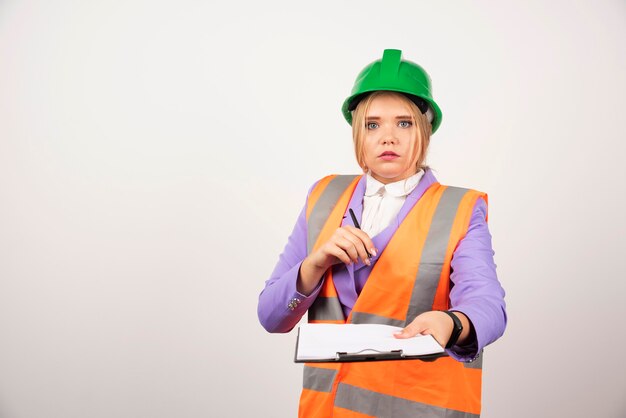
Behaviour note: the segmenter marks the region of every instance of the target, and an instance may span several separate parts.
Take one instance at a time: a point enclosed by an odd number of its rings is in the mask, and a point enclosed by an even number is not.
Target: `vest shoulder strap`
[[[356,185],[356,181],[360,178],[360,175],[331,175],[320,180],[314,187],[309,195],[307,202],[306,214],[307,224],[307,253],[310,253],[314,248],[326,223],[330,218],[332,212],[341,198],[350,187]]]

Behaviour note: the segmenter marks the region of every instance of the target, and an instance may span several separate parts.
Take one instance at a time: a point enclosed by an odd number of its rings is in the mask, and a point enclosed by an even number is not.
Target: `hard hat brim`
[[[391,88],[379,88],[366,91],[362,91],[347,98],[342,105],[342,112],[347,122],[352,126],[352,112],[362,100],[370,94],[377,91],[389,91],[402,94],[415,103],[422,113],[426,113],[427,109],[423,109],[423,105],[420,103],[425,103],[432,109],[434,116],[431,125],[432,129],[431,133],[433,133],[437,130],[441,123],[442,117],[442,113],[436,102],[432,99],[418,96],[399,89]]]

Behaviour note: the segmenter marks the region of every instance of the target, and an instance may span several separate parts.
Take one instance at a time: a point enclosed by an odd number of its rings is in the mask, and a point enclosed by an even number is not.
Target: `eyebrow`
[[[412,117],[408,115],[399,115],[401,116],[396,116],[395,119],[412,119]],[[367,115],[366,120],[379,120],[382,118],[378,116],[368,116]]]

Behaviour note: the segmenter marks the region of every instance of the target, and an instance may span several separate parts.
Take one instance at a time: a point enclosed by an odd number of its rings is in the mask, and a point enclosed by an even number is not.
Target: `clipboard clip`
[[[404,354],[402,349],[389,351],[381,351],[373,349],[364,349],[357,352],[350,353],[346,352],[337,352],[335,361],[345,362],[366,361],[389,360],[398,360],[404,358]]]

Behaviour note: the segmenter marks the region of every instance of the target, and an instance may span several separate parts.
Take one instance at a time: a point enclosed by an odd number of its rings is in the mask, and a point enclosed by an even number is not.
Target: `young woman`
[[[352,126],[356,159],[364,174],[359,176],[327,176],[312,187],[289,240],[259,299],[259,320],[268,332],[289,332],[307,311],[310,322],[351,323],[380,323],[403,327],[395,338],[409,338],[419,334],[430,334],[445,348],[448,355],[432,361],[407,360],[353,363],[318,363],[305,365],[299,417],[476,417],[480,415],[482,349],[501,336],[506,326],[504,292],[497,278],[487,220],[487,197],[483,192],[440,185],[425,163],[430,137],[441,124],[442,113],[432,97],[430,78],[419,65],[401,58],[401,50],[385,50],[382,59],[369,64],[358,76],[351,95],[343,104],[343,115]],[[361,229],[356,228],[349,213],[350,208],[360,220]]]

